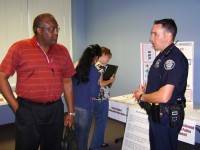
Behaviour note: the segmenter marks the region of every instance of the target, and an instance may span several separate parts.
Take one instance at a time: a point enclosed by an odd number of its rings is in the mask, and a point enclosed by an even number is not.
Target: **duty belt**
[[[174,105],[167,106],[169,105],[165,106],[160,105],[160,113],[167,112],[168,114],[170,109],[171,110],[175,108],[179,108],[180,107],[176,104]]]

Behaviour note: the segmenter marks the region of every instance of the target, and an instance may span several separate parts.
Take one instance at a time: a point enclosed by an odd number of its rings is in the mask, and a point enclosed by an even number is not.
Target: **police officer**
[[[150,41],[156,51],[161,51],[155,59],[149,71],[147,87],[141,86],[133,92],[135,97],[139,103],[142,108],[146,109],[149,117],[149,130],[150,144],[151,150],[177,150],[178,133],[179,133],[183,124],[184,115],[185,99],[184,94],[186,89],[188,72],[188,60],[180,50],[175,46],[174,41],[177,31],[177,27],[173,19],[164,19],[160,20],[156,20],[152,28],[151,33]]]

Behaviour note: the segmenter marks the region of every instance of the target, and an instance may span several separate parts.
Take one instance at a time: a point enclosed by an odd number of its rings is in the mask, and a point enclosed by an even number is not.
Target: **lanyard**
[[[50,60],[43,48],[41,47],[37,41],[36,40],[37,44],[45,56],[49,67],[51,70],[54,76],[53,62],[52,59],[50,62]]]

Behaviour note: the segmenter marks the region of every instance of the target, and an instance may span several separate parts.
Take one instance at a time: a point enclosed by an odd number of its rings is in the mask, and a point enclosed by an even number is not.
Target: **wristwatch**
[[[75,111],[74,113],[70,112],[69,111],[68,115],[75,116]]]
[[[142,98],[143,94],[140,94],[139,98],[138,99],[138,103],[139,103],[144,100]]]

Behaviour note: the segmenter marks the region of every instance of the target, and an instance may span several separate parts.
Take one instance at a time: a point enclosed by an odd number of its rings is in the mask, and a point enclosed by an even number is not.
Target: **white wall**
[[[54,15],[61,29],[59,33],[58,43],[65,45],[68,49],[71,56],[72,58],[72,38],[71,15],[71,0],[36,0],[0,0],[0,16],[1,20],[0,27],[0,42],[1,40],[0,49],[0,64],[7,52],[7,51],[12,44],[17,41],[23,39],[29,38],[33,36],[32,25],[33,25],[33,21],[36,16],[41,13],[50,13]],[[16,75],[12,76],[9,80],[12,86],[15,86],[16,80]]]
[[[195,106],[200,105],[200,100],[198,94],[200,90],[200,68],[199,70],[200,62],[200,37],[199,39],[200,31],[199,29],[200,25],[199,13],[200,14],[200,0],[166,0],[97,0],[80,0],[85,2],[85,14],[83,14],[85,18],[85,35],[87,40],[84,46],[94,43],[98,43],[103,46],[107,46],[111,49],[113,56],[110,62],[111,63],[119,65],[119,69],[117,73],[117,81],[112,85],[111,95],[116,96],[131,93],[133,89],[137,88],[140,82],[140,43],[149,41],[151,27],[152,27],[154,20],[165,18],[172,18],[175,20],[178,27],[178,33],[176,38],[180,41],[194,41],[194,78],[194,98]],[[75,13],[81,15],[78,9]],[[76,36],[84,32],[78,32]],[[79,45],[79,40],[75,42]],[[80,55],[83,50],[79,50]],[[78,3],[79,0],[74,0]]]

